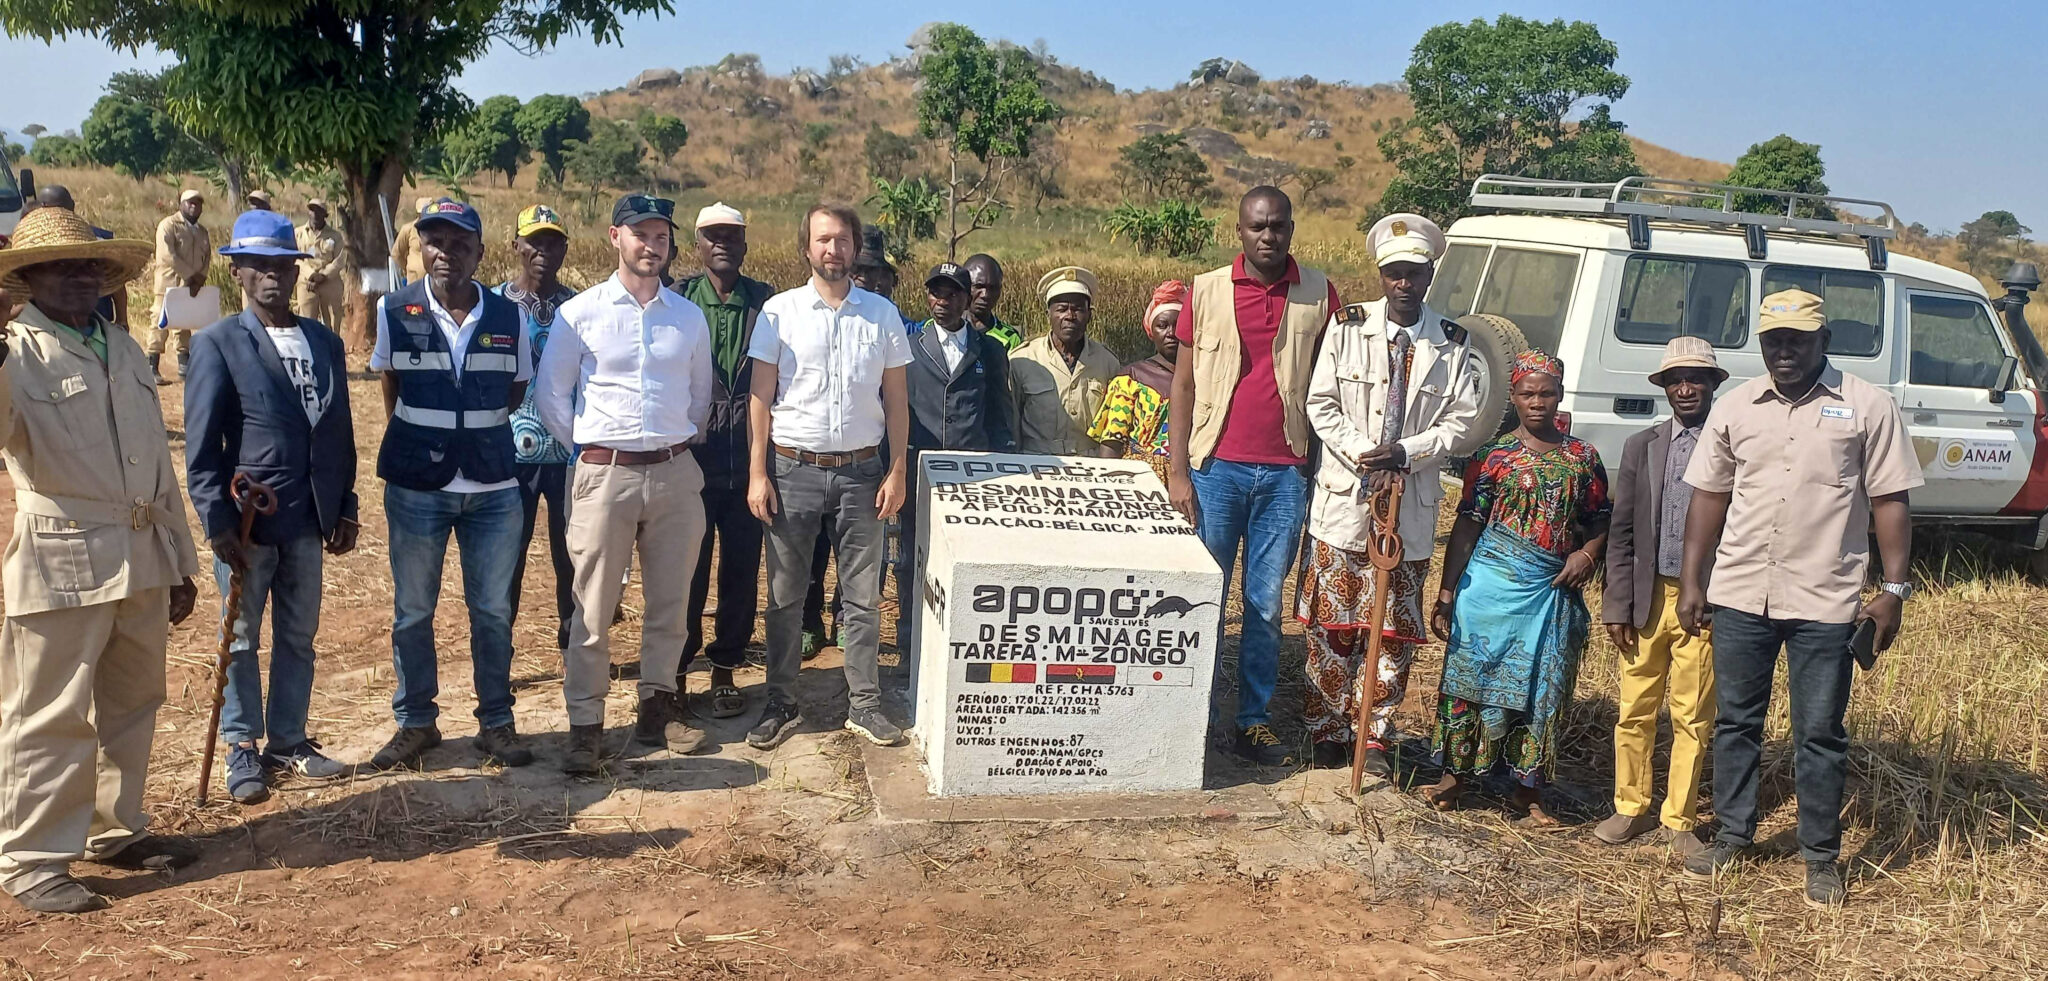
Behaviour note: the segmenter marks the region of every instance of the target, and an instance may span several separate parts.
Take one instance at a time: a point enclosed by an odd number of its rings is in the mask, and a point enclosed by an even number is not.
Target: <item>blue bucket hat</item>
[[[417,222],[417,226],[424,226],[432,222],[445,222],[468,231],[481,234],[482,222],[476,210],[468,204],[444,197],[431,202],[420,211]]]
[[[297,246],[292,223],[284,214],[265,210],[252,210],[244,212],[236,218],[229,243],[218,250],[222,256],[246,255],[279,256],[295,258],[310,258],[309,254],[300,250]]]

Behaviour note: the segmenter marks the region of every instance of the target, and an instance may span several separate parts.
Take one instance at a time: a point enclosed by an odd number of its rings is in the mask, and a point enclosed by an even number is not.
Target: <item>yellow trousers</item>
[[[1681,831],[1695,828],[1703,761],[1711,746],[1711,732],[1716,710],[1711,633],[1689,636],[1678,623],[1678,580],[1658,577],[1647,626],[1632,649],[1621,652],[1619,712],[1615,733],[1616,770],[1614,804],[1616,812],[1633,817],[1649,812],[1654,779],[1653,760],[1660,704],[1668,702],[1672,733],[1667,793],[1661,816],[1662,826]]]

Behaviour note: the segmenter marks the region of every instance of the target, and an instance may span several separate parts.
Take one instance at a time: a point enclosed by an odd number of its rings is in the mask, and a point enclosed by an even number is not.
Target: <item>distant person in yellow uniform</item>
[[[167,383],[159,369],[167,334],[174,334],[179,377],[183,376],[189,361],[190,330],[169,331],[162,328],[165,296],[170,290],[182,287],[196,294],[205,284],[213,253],[209,233],[199,222],[204,209],[204,197],[196,190],[186,190],[181,194],[179,211],[163,219],[157,227],[153,287],[156,303],[151,323],[156,327],[149,334],[146,349],[151,367],[161,384]]]
[[[420,239],[416,224],[418,214],[435,201],[433,197],[420,197],[414,202],[413,219],[397,230],[391,253],[392,261],[401,268],[405,284],[423,280],[425,276],[424,260],[420,246]]]
[[[308,201],[309,222],[296,231],[296,248],[310,257],[299,260],[300,276],[293,305],[300,315],[310,318],[339,333],[344,314],[345,290],[344,250],[338,231],[327,222],[329,211],[323,200]]]

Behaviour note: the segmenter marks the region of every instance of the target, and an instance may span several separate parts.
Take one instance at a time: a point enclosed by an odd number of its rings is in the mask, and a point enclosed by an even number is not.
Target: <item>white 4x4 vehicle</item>
[[[1762,296],[1794,286],[1822,296],[1831,327],[1830,362],[1888,391],[1903,410],[1927,484],[1910,497],[1915,519],[1993,532],[2033,548],[2036,571],[2048,576],[2048,395],[2048,356],[2024,325],[2022,309],[2039,276],[2016,265],[2006,296],[1993,303],[1975,277],[1931,262],[1887,253],[1898,224],[1888,204],[1653,178],[1594,184],[1490,176],[1475,182],[1471,203],[1497,212],[1455,221],[1427,301],[1447,317],[1492,313],[1514,324],[1474,330],[1474,346],[1493,364],[1526,345],[1563,358],[1568,376],[1561,408],[1571,432],[1592,442],[1612,467],[1627,437],[1669,414],[1660,390],[1648,382],[1667,341],[1682,334],[1709,339],[1733,383],[1765,373],[1752,323]],[[1490,370],[1482,389],[1505,408],[1505,385]],[[1879,219],[1805,217],[1839,210],[1881,211]],[[2003,323],[1993,308],[2008,313],[2017,329]]]
[[[14,174],[4,148],[0,148],[0,247],[5,247],[20,217],[25,204],[24,196],[16,182]]]

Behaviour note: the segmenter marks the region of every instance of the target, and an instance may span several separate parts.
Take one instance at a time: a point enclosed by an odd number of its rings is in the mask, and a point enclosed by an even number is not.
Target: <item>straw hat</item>
[[[11,246],[0,250],[0,287],[18,296],[29,296],[28,285],[18,273],[24,268],[45,263],[76,259],[100,260],[109,270],[102,286],[102,295],[114,293],[142,273],[154,257],[154,247],[148,242],[132,240],[103,240],[96,237],[90,225],[71,210],[42,206],[21,219],[13,235]]]

